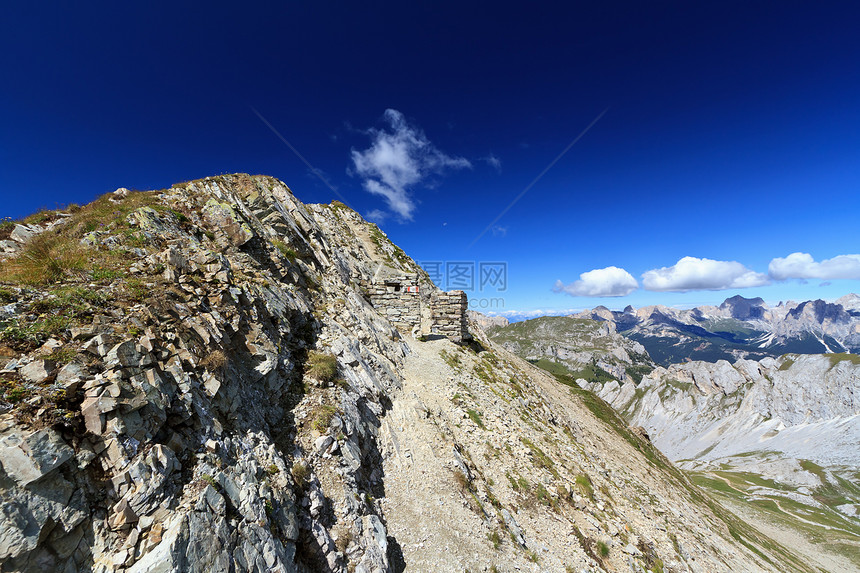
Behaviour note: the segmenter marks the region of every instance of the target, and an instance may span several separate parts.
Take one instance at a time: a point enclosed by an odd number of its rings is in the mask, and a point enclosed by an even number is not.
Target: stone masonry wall
[[[417,275],[410,274],[387,278],[383,281],[366,284],[364,286],[371,304],[397,328],[402,331],[409,332],[420,323],[420,313],[421,305]]]
[[[399,330],[405,333],[412,333],[416,326],[421,334],[437,334],[445,336],[455,342],[459,343],[469,338],[466,313],[467,309],[467,296],[463,291],[435,292],[428,297],[419,293],[417,274],[402,274],[363,284],[370,303]],[[425,316],[429,314],[429,322],[422,322],[422,305],[426,308]]]
[[[455,342],[459,343],[469,338],[467,323],[467,297],[464,291],[456,290],[448,292],[442,292],[433,295],[430,302],[431,310],[431,332],[443,335]]]

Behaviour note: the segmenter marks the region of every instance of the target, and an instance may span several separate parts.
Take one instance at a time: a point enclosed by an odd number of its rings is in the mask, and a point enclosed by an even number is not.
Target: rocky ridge
[[[438,292],[420,268],[378,230],[342,204],[304,205],[277,179],[239,174],[203,179],[152,192],[117,191],[45,224],[30,225],[29,236],[8,246],[2,265],[0,465],[0,571],[326,571],[481,570],[620,571],[808,571],[792,553],[733,518],[686,480],[648,442],[587,393],[567,387],[482,337],[467,347],[442,339],[420,342],[399,331],[369,303],[362,287],[382,269],[416,275],[423,297]]]
[[[547,316],[515,323],[487,328],[487,336],[513,353],[546,369],[571,375],[575,377],[579,374],[592,380],[596,376],[623,381],[639,381],[643,373],[650,372],[655,366],[643,345],[618,334],[614,322],[568,317]]]
[[[112,251],[129,260],[127,279],[100,286],[109,293],[81,312],[80,323],[59,330],[34,353],[14,357],[4,368],[8,383],[28,393],[25,383],[51,387],[49,397],[36,390],[6,417],[0,459],[5,471],[3,536],[0,552],[6,570],[234,570],[345,570],[348,561],[358,571],[388,570],[389,566],[379,509],[364,495],[378,487],[382,476],[364,461],[379,460],[373,437],[388,397],[401,382],[395,371],[407,352],[396,331],[372,311],[352,283],[370,277],[378,265],[348,225],[365,225],[348,208],[304,206],[276,179],[228,176],[187,183],[148,197],[147,204],[122,213],[130,195],[123,191],[99,201],[115,204],[121,217],[80,238],[90,249]],[[16,333],[35,331],[26,313],[42,300],[58,300],[56,311],[67,312],[63,289],[80,288],[79,296],[99,285],[86,285],[44,292],[27,288],[6,290],[12,301],[5,340],[23,350],[34,342]],[[50,414],[62,416],[56,426],[32,432],[22,421],[38,424]],[[392,265],[391,245],[381,245],[374,254]],[[333,478],[341,487],[323,496],[323,483]],[[339,464],[318,463],[337,451]],[[340,361],[348,367],[328,371]],[[315,463],[330,472],[314,472]],[[130,284],[138,293],[123,293]]]

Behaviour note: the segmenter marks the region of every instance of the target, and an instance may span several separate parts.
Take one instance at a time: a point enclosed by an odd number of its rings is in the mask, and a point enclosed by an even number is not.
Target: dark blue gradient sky
[[[327,202],[341,195],[351,207],[375,218],[393,239],[418,261],[501,261],[507,263],[509,288],[472,291],[473,299],[503,298],[501,311],[635,305],[713,303],[735,294],[777,300],[837,297],[860,289],[860,257],[823,261],[858,252],[860,176],[860,3],[778,2],[645,2],[528,4],[482,3],[277,3],[265,4],[93,3],[5,6],[0,31],[3,76],[0,92],[0,168],[4,216],[20,217],[42,206],[86,201],[121,186],[139,189],[163,188],[179,181],[228,172],[262,173],[280,177],[304,202]],[[476,242],[482,231],[605,109],[602,118]],[[783,281],[767,275],[770,262],[799,251],[811,256]],[[568,295],[624,293],[633,286],[616,273],[579,274],[613,266],[624,270],[639,288],[617,298]],[[317,171],[315,175],[252,111],[257,110]],[[659,291],[642,274],[664,268],[669,291]],[[370,153],[391,142],[403,145],[394,156]],[[387,186],[389,199],[367,191],[373,181]],[[681,257],[696,257],[694,265],[676,266]],[[737,261],[744,271],[722,264]]]

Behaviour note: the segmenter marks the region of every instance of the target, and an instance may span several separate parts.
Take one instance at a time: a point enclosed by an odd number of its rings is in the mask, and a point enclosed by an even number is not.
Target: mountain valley
[[[785,354],[775,358],[704,361],[698,360],[654,367],[646,352],[631,355],[645,370],[638,379],[629,375],[626,361],[624,371],[612,367],[622,349],[643,340],[659,346],[658,337],[621,336],[613,331],[617,321],[636,315],[632,312],[616,313],[599,309],[571,317],[547,317],[488,329],[488,335],[503,346],[553,373],[557,378],[590,391],[612,406],[630,425],[642,428],[652,442],[695,482],[751,523],[802,552],[807,560],[828,571],[853,571],[860,566],[860,450],[860,356],[846,353],[814,354]],[[808,332],[819,325],[850,340],[845,323],[852,324],[857,296],[850,295],[833,304],[804,303],[790,306],[800,311],[786,313],[790,326],[775,323],[772,332]],[[736,297],[720,307],[750,320],[749,312],[767,317],[760,304],[748,305],[747,313],[736,308],[745,302]],[[832,317],[808,316],[802,328],[798,319],[810,308],[830,309]],[[676,342],[664,357],[680,352]],[[700,309],[680,316],[704,316]],[[604,333],[600,344],[595,344],[595,332]],[[662,340],[681,336],[676,329]],[[586,315],[597,317],[589,324]]]

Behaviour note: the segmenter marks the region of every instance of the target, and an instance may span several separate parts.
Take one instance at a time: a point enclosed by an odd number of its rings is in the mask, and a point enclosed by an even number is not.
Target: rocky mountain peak
[[[788,312],[788,316],[797,320],[802,320],[814,322],[818,324],[822,324],[826,321],[833,322],[846,322],[852,319],[851,317],[840,304],[831,303],[818,299],[819,300],[803,302]]]
[[[731,317],[742,320],[758,319],[763,318],[766,306],[764,301],[761,297],[751,298],[747,298],[737,295],[725,300],[719,307],[722,310],[728,310]]]
[[[852,293],[839,298],[835,303],[840,305],[848,311],[856,311],[860,310],[860,296],[859,295]]]

